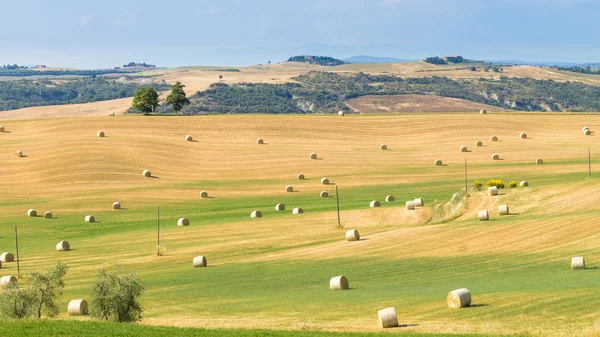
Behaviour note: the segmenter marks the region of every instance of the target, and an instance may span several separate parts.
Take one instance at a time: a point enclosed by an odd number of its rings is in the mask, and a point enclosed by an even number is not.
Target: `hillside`
[[[494,106],[474,102],[460,99],[426,95],[417,95],[408,94],[404,95],[398,95],[384,96],[380,95],[364,96],[346,101],[346,104],[354,111],[358,111],[363,114],[407,113],[438,113],[476,111],[483,109],[490,111],[503,112],[508,110]]]
[[[44,269],[60,259],[69,265],[64,296],[60,297],[61,318],[68,319],[64,310],[70,298],[87,298],[95,270],[116,265],[139,274],[147,290],[141,300],[146,312],[142,324],[216,328],[263,328],[338,331],[378,331],[376,311],[394,305],[401,323],[409,325],[393,332],[513,334],[553,336],[596,334],[599,248],[597,219],[600,215],[595,197],[600,189],[595,177],[587,180],[587,148],[591,148],[594,171],[600,147],[594,136],[582,135],[583,124],[600,131],[599,115],[444,114],[438,115],[348,116],[259,116],[154,117],[130,116],[4,121],[7,132],[0,134],[1,183],[0,206],[0,251],[14,251],[14,225],[19,225],[22,274]],[[464,159],[468,158],[469,186],[474,179],[528,180],[531,187],[502,190],[497,198],[472,190],[465,210],[453,195],[463,187]],[[448,291],[466,286],[473,294],[473,308],[449,310],[445,302]],[[329,291],[329,278],[344,274],[350,279],[351,291]],[[156,258],[156,205],[161,207],[161,242],[167,253]],[[570,271],[570,257],[585,256],[590,270]],[[425,208],[406,212],[403,202],[419,197],[425,199]],[[53,212],[55,219],[25,217],[28,208]],[[192,268],[191,259],[198,255],[208,256],[209,269]],[[364,240],[348,243],[344,238],[345,230],[357,228]],[[337,228],[335,186],[339,187],[342,229]],[[54,247],[59,240],[68,240],[74,250],[56,253]],[[512,216],[498,217],[497,205],[510,204]],[[491,221],[477,222],[476,213],[484,208],[490,211]],[[16,274],[15,263],[5,263],[0,275]],[[191,219],[189,228],[175,225],[182,216]],[[261,209],[264,218],[250,219],[251,210]],[[286,203],[286,212],[274,211],[275,203]],[[99,222],[90,224],[82,219],[92,213]],[[304,215],[292,215],[293,207],[304,207]],[[150,169],[155,178],[143,178],[142,169]],[[120,201],[124,210],[111,210],[112,202]],[[382,207],[369,208],[371,200],[381,200]],[[320,178],[328,177],[333,185],[320,185]],[[396,202],[384,202],[385,195],[395,195]],[[185,134],[191,134],[197,142],[184,142]],[[200,198],[199,190],[207,190],[211,198]],[[13,154],[19,148],[27,157],[17,158]],[[491,153],[499,153],[502,160],[491,161]],[[534,165],[535,158],[544,158],[545,165]],[[284,187],[291,184],[296,192],[286,193]],[[106,132],[106,138],[95,137],[98,130]],[[467,145],[471,152],[460,152],[459,146]],[[500,142],[489,142],[491,135],[499,136]],[[308,159],[314,150],[321,160]],[[378,148],[383,142],[390,148],[386,152]],[[333,197],[318,197],[324,189]],[[519,138],[519,132],[527,132],[528,139]],[[485,146],[475,147],[476,140],[482,140]],[[446,166],[432,165],[439,158]],[[295,179],[301,171],[307,180]],[[260,136],[267,144],[255,144]]]

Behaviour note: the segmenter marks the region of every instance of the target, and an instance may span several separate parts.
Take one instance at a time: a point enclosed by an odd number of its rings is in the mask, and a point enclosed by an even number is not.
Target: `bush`
[[[508,185],[509,185],[509,188],[516,188],[517,186],[517,182],[515,181],[510,181]]]
[[[479,191],[483,185],[482,181],[476,180],[475,179],[474,184],[475,189]]]
[[[7,318],[15,318],[20,319],[34,316],[36,311],[36,298],[32,291],[28,289],[20,289],[18,284],[9,283],[9,284],[5,286],[0,294],[0,315]]]
[[[48,317],[56,317],[59,313],[59,309],[55,301],[56,301],[57,297],[63,293],[64,285],[63,278],[68,269],[67,265],[59,260],[56,265],[48,269],[47,273],[43,274],[38,272],[34,272],[29,276],[28,281],[30,285],[28,289],[34,296],[36,304],[36,313],[38,318],[40,318],[43,310]]]
[[[139,298],[144,290],[143,286],[138,276],[133,273],[129,273],[121,272],[118,268],[112,274],[103,269],[96,272],[96,279],[91,291],[90,316],[103,320],[117,322],[134,322],[139,321],[142,317],[143,310],[139,302]]]
[[[498,179],[490,179],[486,184],[487,188],[489,188],[493,186],[495,186],[499,189],[503,189],[505,186],[502,180]]]

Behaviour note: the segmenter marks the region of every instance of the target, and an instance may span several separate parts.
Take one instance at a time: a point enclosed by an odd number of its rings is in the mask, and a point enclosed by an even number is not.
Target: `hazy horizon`
[[[600,62],[600,38],[596,34],[600,25],[594,14],[600,12],[600,0],[507,0],[493,3],[471,0],[442,1],[438,0],[309,0],[291,3],[272,0],[261,0],[250,3],[239,0],[174,1],[168,4],[152,0],[141,3],[132,0],[93,2],[64,1],[59,3],[25,0],[3,3],[3,12],[15,15],[5,15],[0,23],[0,64],[45,64],[52,67],[103,68],[118,66],[131,61],[144,62],[166,67],[193,65],[217,65],[240,66],[271,62],[276,63],[298,54],[325,55],[340,58],[363,55],[404,59],[422,59],[428,56],[460,55],[477,60],[509,60],[576,63]]]

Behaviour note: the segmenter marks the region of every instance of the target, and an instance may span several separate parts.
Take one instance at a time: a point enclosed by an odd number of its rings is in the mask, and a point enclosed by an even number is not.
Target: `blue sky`
[[[460,55],[474,59],[579,62],[600,62],[600,0],[337,0],[197,0],[145,1],[117,0],[45,0],[0,0],[0,64],[46,64],[50,66],[90,68],[111,67],[132,61],[145,62],[168,67],[191,65],[246,65],[281,61],[293,54],[320,54],[343,58],[355,55],[385,56],[406,59],[420,59],[427,56]]]

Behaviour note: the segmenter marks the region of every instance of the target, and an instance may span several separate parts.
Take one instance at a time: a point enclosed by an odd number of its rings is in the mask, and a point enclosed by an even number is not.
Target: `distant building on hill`
[[[154,65],[143,63],[130,62],[130,63],[123,65],[123,68],[156,68],[156,66]]]

